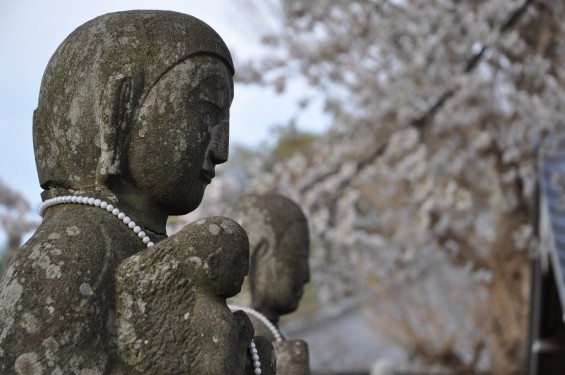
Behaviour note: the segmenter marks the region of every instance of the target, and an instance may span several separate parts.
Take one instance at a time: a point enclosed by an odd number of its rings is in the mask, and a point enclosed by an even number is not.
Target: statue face
[[[256,271],[257,275],[254,305],[259,308],[263,307],[282,315],[296,310],[304,292],[304,286],[310,279],[308,259],[309,253],[309,238],[306,224],[299,222],[290,225],[280,240],[277,249],[270,249],[269,255],[264,258]]]
[[[229,110],[233,96],[231,75],[225,65],[219,60],[210,56],[197,56],[189,59],[175,66],[156,83],[145,99],[134,124],[127,152],[128,168],[126,176],[133,185],[137,186],[148,199],[162,208],[170,215],[185,214],[193,210],[200,204],[205,189],[215,175],[215,166],[228,160]]]
[[[224,250],[219,260],[220,263],[217,284],[219,285],[217,289],[217,294],[227,298],[234,296],[240,292],[245,276],[247,276],[249,269],[249,251],[248,246],[241,246],[235,243],[228,249]]]

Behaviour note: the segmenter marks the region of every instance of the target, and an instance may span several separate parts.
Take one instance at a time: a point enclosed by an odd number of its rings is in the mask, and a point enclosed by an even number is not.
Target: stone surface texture
[[[12,261],[0,286],[0,374],[47,374],[84,373],[101,374],[110,370],[117,361],[113,336],[115,317],[114,270],[120,261],[144,247],[137,236],[110,214],[95,207],[83,207],[75,205],[64,205],[49,209],[42,224]]]
[[[273,342],[274,349],[277,357],[277,374],[294,375],[310,375],[309,362],[309,355],[308,346],[306,342],[302,340],[289,340],[285,341]]]

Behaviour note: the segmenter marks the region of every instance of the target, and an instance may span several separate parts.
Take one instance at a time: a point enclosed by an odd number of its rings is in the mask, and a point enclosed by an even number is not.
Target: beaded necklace
[[[268,318],[259,312],[251,308],[231,304],[227,306],[233,311],[238,310],[243,311],[249,315],[253,315],[255,317],[265,325],[273,335],[275,337],[275,341],[279,342],[283,341],[282,336],[278,330],[274,325],[274,324],[269,321]]]
[[[39,213],[42,217],[47,208],[61,204],[81,204],[94,206],[105,210],[115,216],[131,229],[142,241],[148,248],[154,246],[154,244],[151,240],[141,228],[123,212],[119,209],[108,203],[102,200],[95,198],[83,196],[61,196],[59,197],[52,198],[43,202],[39,209]]]

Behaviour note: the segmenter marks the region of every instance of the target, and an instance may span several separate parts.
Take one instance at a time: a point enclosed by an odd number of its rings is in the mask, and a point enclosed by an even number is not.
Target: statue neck
[[[113,184],[111,189],[104,187],[86,186],[73,189],[55,188],[51,188],[40,193],[44,202],[53,198],[67,195],[88,196],[104,200],[118,208],[146,229],[157,235],[166,235],[166,224],[168,217],[167,212],[155,204],[150,201],[134,186],[125,181],[120,181]]]
[[[166,235],[166,223],[169,215],[164,210],[155,204],[140,192],[138,188],[130,184],[126,181],[121,181],[112,187],[112,190],[117,197],[116,206],[126,213],[137,222],[142,224],[144,228],[151,231],[156,234],[162,235]]]
[[[259,312],[263,315],[277,328],[278,328],[278,326],[280,315],[277,313],[268,308],[256,306],[252,307]]]

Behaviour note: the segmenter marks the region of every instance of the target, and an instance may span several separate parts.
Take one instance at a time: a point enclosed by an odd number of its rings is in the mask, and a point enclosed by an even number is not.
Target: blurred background
[[[299,311],[286,319],[281,330],[290,338],[305,338],[310,344],[312,370],[316,374],[386,374],[392,372],[468,374],[477,373],[520,374],[525,362],[530,278],[528,265],[538,248],[533,225],[539,147],[543,140],[563,130],[562,112],[565,107],[564,30],[565,1],[559,0],[295,0],[123,1],[32,1],[0,3],[0,217],[2,250],[8,255],[19,247],[40,219],[35,213],[40,202],[31,137],[31,118],[36,105],[42,72],[55,48],[76,27],[99,14],[126,9],[170,9],[194,15],[211,25],[224,38],[236,61],[236,93],[232,107],[230,159],[207,190],[202,206],[188,217],[170,218],[170,234],[192,219],[221,213],[221,206],[248,192],[278,191],[299,202],[309,219],[312,239],[311,257],[312,279]]]

